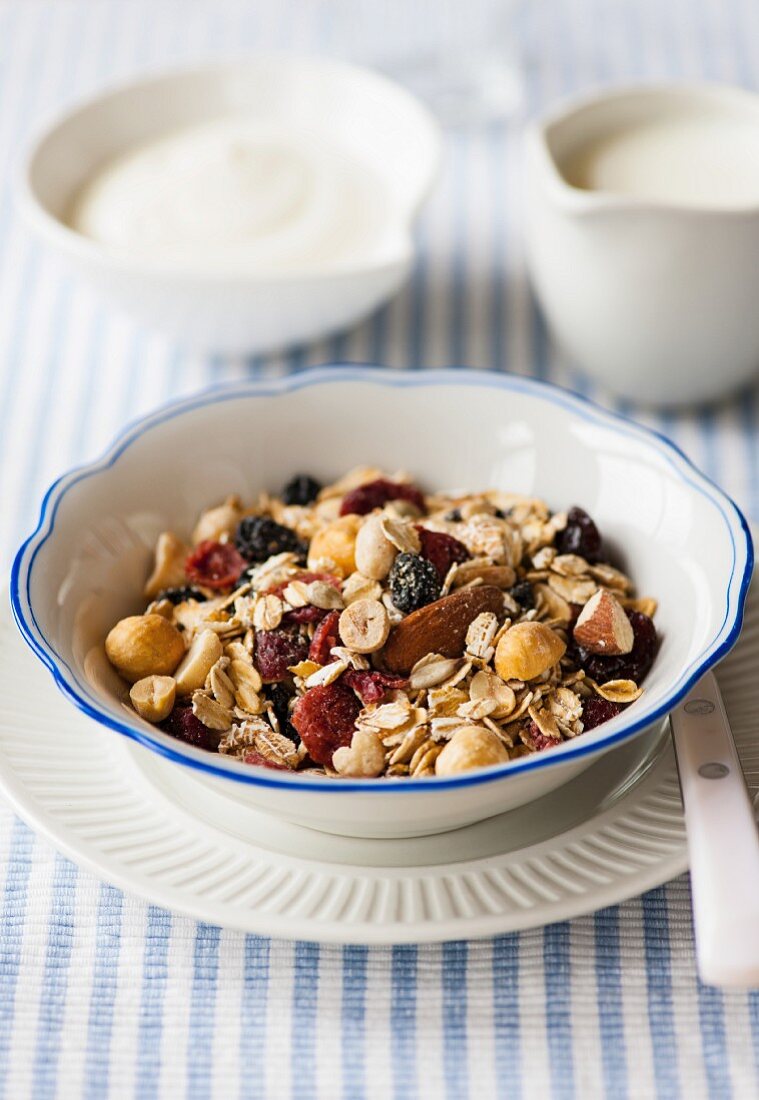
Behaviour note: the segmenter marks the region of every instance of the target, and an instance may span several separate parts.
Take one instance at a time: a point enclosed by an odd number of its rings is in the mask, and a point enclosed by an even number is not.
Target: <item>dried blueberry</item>
[[[291,696],[287,689],[280,683],[271,685],[268,689],[268,695],[279,724],[280,732],[289,739],[293,741],[296,746],[300,743],[300,737],[290,720],[290,712],[289,707]]]
[[[293,530],[265,516],[252,516],[241,519],[235,535],[235,544],[245,559],[250,562],[264,562],[271,556],[287,552],[305,556],[306,548]]]
[[[283,491],[282,498],[286,505],[306,506],[315,500],[322,487],[320,483],[308,475],[300,474],[295,476],[288,482]]]
[[[527,581],[519,581],[509,589],[509,594],[524,611],[535,608],[535,595],[533,587],[531,583]]]
[[[561,554],[576,554],[583,557],[589,562],[597,562],[600,558],[602,543],[600,534],[593,520],[582,508],[575,506],[568,510],[566,527],[556,536],[556,545]]]
[[[397,556],[390,572],[389,581],[392,600],[394,605],[403,612],[411,612],[438,599],[441,591],[441,578],[434,564],[426,559],[413,554],[404,552]]]
[[[208,597],[199,588],[192,586],[183,586],[164,589],[157,594],[156,601],[167,599],[175,606],[185,601],[194,600],[197,602],[205,602]]]

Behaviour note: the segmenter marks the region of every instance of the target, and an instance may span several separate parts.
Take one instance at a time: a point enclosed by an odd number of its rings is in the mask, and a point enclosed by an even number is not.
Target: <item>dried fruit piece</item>
[[[253,749],[245,752],[242,757],[242,762],[246,764],[264,767],[275,770],[288,771],[293,770],[283,763],[278,763],[262,755],[259,751]]]
[[[292,713],[291,719],[313,761],[331,767],[334,752],[339,748],[350,745],[355,729],[356,720],[362,708],[362,704],[351,689],[338,682],[332,684],[313,688],[299,699]]]
[[[587,731],[615,717],[622,712],[622,706],[618,704],[601,698],[597,696],[592,696],[584,701],[583,705],[582,716],[583,729]]]
[[[396,557],[389,575],[390,590],[393,603],[401,612],[412,612],[439,599],[441,588],[441,579],[435,566],[429,561],[417,555],[402,552]]]
[[[401,677],[394,677],[380,671],[372,670],[359,670],[349,669],[342,674],[342,683],[352,688],[362,701],[366,705],[380,702],[390,691],[405,689],[408,685],[408,680]]]
[[[531,583],[527,581],[520,581],[509,589],[509,594],[524,611],[535,608],[536,604],[535,591]]]
[[[279,629],[271,631],[261,631],[256,634],[254,657],[256,666],[264,682],[277,682],[291,677],[288,669],[306,658],[309,648],[308,640],[298,632],[287,629]]]
[[[186,575],[191,581],[209,588],[220,589],[234,586],[247,563],[230,543],[224,544],[210,540],[200,543],[188,557],[185,564]]]
[[[435,774],[444,777],[456,775],[477,768],[486,767],[507,762],[509,758],[507,750],[499,738],[487,726],[465,725],[458,729],[439,754],[435,763]]]
[[[599,589],[586,603],[577,619],[573,632],[574,640],[592,653],[612,655],[628,654],[632,649],[634,640],[633,628],[624,610],[615,596],[606,589]]]
[[[565,528],[556,535],[556,545],[560,554],[578,554],[590,563],[596,563],[600,557],[602,546],[601,536],[594,522],[587,512],[575,505],[567,512],[567,522]]]
[[[108,634],[105,643],[107,658],[128,682],[134,683],[150,675],[171,675],[184,656],[185,644],[182,635],[176,627],[160,614],[147,614],[139,616],[130,616],[119,621]]]
[[[308,563],[310,568],[318,568],[321,562],[329,563],[329,568],[335,568],[342,577],[346,577],[356,570],[355,549],[357,535],[362,522],[358,515],[344,515],[317,531],[313,537],[308,552]]]
[[[277,554],[306,554],[306,548],[292,529],[276,522],[268,516],[246,516],[239,524],[235,533],[235,545],[247,562],[263,562]]]
[[[468,627],[478,614],[489,611],[497,615],[502,614],[503,598],[500,590],[491,586],[478,586],[458,590],[408,615],[391,631],[382,656],[385,667],[392,672],[407,674],[421,658],[433,653],[449,658],[462,657]]]
[[[308,652],[308,659],[320,665],[326,665],[331,659],[331,649],[338,644],[340,613],[334,610],[324,617],[315,631]]]
[[[162,729],[171,736],[185,743],[210,751],[215,751],[218,745],[219,737],[218,732],[210,730],[194,715],[190,705],[175,706],[168,717],[160,724]]]
[[[495,658],[495,670],[504,681],[513,680],[529,681],[543,674],[559,661],[566,651],[566,645],[556,632],[544,623],[529,621],[515,624],[501,636],[496,649]]]
[[[289,611],[284,614],[282,621],[285,625],[296,624],[318,623],[323,620],[327,612],[326,610],[312,605],[306,605],[306,606]]]
[[[389,634],[390,624],[388,613],[383,604],[377,600],[364,599],[354,601],[340,614],[339,625],[340,637],[344,645],[354,652],[363,654],[372,653],[382,648]]]
[[[297,474],[287,482],[282,493],[283,502],[287,505],[307,506],[315,501],[322,487],[318,481],[309,475]]]
[[[300,742],[300,736],[290,720],[290,706],[291,696],[286,687],[279,682],[270,686],[268,690],[268,696],[277,719],[280,733],[292,741],[297,746]]]
[[[377,508],[381,508],[393,500],[404,500],[414,505],[420,512],[424,512],[424,499],[422,494],[415,486],[405,483],[397,483],[384,478],[380,478],[354,488],[344,496],[340,510],[341,517],[350,514],[365,515]]]
[[[157,724],[167,718],[173,708],[176,696],[176,683],[172,677],[151,675],[136,682],[130,690],[130,699],[137,713],[144,719]]]
[[[181,603],[193,600],[197,602],[205,602],[208,598],[202,590],[196,587],[183,585],[178,587],[167,588],[159,592],[156,597],[156,601],[167,600],[175,607]]]
[[[452,564],[461,563],[470,559],[471,554],[461,541],[446,533],[429,530],[421,526],[417,526],[421,544],[421,556],[429,561],[435,566],[441,581],[444,580]]]

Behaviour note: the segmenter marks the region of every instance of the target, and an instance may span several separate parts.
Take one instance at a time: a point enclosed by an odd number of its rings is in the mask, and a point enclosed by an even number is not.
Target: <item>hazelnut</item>
[[[130,691],[130,698],[135,710],[143,719],[155,723],[160,722],[167,718],[173,708],[176,696],[176,683],[172,677],[152,675],[135,682]]]
[[[222,644],[218,636],[211,629],[205,629],[195,636],[189,649],[175,673],[177,691],[178,695],[188,695],[204,686],[207,677],[211,669],[218,659],[222,656],[223,650]]]
[[[374,580],[380,580],[388,576],[398,550],[386,535],[383,527],[384,517],[378,513],[369,516],[361,526],[356,537],[355,552],[356,568],[365,576]]]
[[[515,624],[503,634],[497,646],[495,656],[495,670],[504,681],[513,680],[529,681],[543,674],[559,661],[566,651],[566,645],[556,632],[544,623],[530,621]]]
[[[467,725],[458,729],[437,758],[435,765],[435,774],[439,776],[452,776],[469,770],[507,762],[509,758],[507,750],[495,733],[483,726]]]
[[[339,634],[343,644],[354,652],[364,654],[375,652],[383,646],[389,635],[390,622],[387,610],[383,604],[377,600],[367,599],[359,599],[350,604],[342,613],[339,620]]]
[[[108,634],[105,644],[106,653],[111,663],[128,682],[134,683],[150,675],[171,675],[185,654],[185,643],[179,630],[163,616],[156,614],[147,614],[139,616],[130,616],[118,622]]]
[[[356,570],[355,549],[357,534],[362,522],[361,516],[351,514],[340,517],[315,533],[310,545],[308,567],[316,572],[323,559],[327,559],[343,578]]]

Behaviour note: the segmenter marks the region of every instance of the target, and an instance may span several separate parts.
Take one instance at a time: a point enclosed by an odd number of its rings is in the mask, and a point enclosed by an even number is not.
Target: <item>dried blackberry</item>
[[[306,548],[293,530],[278,523],[266,516],[253,516],[243,518],[238,525],[235,537],[235,544],[245,559],[250,562],[264,562],[271,556],[287,552],[305,556]]]
[[[199,588],[192,586],[182,586],[164,589],[157,594],[156,601],[167,599],[175,606],[183,602],[190,600],[194,600],[198,602],[205,602],[208,598]]]
[[[441,579],[435,565],[426,559],[414,554],[404,552],[397,556],[390,572],[389,581],[392,600],[394,605],[403,612],[411,612],[438,599],[441,592]]]
[[[531,583],[527,581],[519,581],[508,590],[510,595],[522,609],[526,611],[532,609],[536,606],[534,589]]]
[[[599,560],[602,547],[602,541],[601,536],[593,520],[582,508],[575,506],[568,510],[566,527],[557,534],[556,541],[557,548],[561,554],[574,554],[584,557],[588,562],[593,563]]]
[[[300,474],[295,476],[288,482],[283,491],[282,498],[286,505],[306,506],[315,500],[322,487],[320,483],[308,475]]]
[[[289,704],[292,696],[282,684],[273,684],[268,689],[268,695],[279,724],[279,731],[296,745],[300,744],[300,736],[290,720]]]

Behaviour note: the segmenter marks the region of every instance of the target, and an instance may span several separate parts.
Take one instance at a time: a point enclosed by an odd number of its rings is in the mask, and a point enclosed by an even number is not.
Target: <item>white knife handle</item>
[[[759,986],[759,831],[719,691],[713,673],[707,673],[671,715],[671,720],[686,818],[697,955],[700,975],[704,983],[739,988]]]

